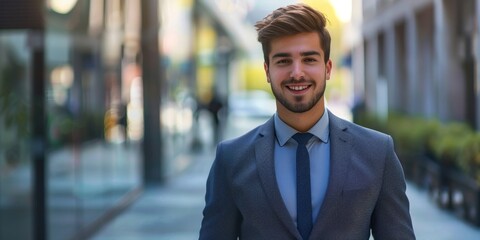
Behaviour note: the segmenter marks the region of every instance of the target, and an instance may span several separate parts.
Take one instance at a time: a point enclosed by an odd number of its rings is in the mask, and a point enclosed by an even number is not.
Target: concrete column
[[[384,60],[386,61],[385,66],[386,79],[388,87],[388,101],[389,105],[388,107],[390,110],[395,109],[399,109],[398,84],[398,80],[396,71],[397,71],[396,65],[398,67],[397,61],[398,61],[397,57],[395,53],[396,40],[395,33],[395,29],[393,25],[386,27],[385,37],[384,54]]]
[[[475,32],[474,37],[474,43],[475,53],[474,53],[476,73],[475,78],[475,87],[476,111],[476,115],[475,128],[480,131],[480,34],[479,36],[480,30],[480,0],[476,0],[475,5],[476,18],[475,21],[476,22],[474,32]]]
[[[407,73],[407,85],[409,85],[405,88],[407,91],[407,113],[412,114],[418,113],[417,103],[418,101],[418,89],[415,85],[418,83],[417,74],[417,57],[417,49],[418,45],[417,41],[418,37],[417,30],[417,23],[416,18],[414,12],[410,12],[407,17],[406,32],[406,49],[407,51],[406,55],[407,61],[406,65]]]
[[[364,43],[365,41],[362,36],[362,24],[361,26],[363,10],[362,1],[352,1],[352,13],[351,32],[353,37],[350,39],[352,44],[354,47],[352,50],[352,70],[353,82],[354,106],[360,106],[357,104],[364,104],[365,98],[365,60]]]
[[[416,16],[417,24],[417,74],[417,81],[416,86],[418,97],[418,101],[416,105],[418,106],[417,110],[419,114],[424,117],[435,117],[437,111],[435,106],[437,101],[435,91],[433,67],[435,59],[434,32],[434,11],[433,7],[428,7],[419,11]]]
[[[445,101],[448,101],[447,83],[448,71],[448,55],[449,51],[448,44],[448,27],[445,23],[446,20],[445,11],[443,0],[435,0],[434,5],[434,45],[436,54],[434,70],[434,88],[436,91],[436,106],[437,110],[438,118],[442,120],[447,120],[448,110],[448,103]]]
[[[366,107],[368,112],[375,112],[377,111],[376,107],[377,103],[376,94],[377,96],[376,84],[378,77],[378,38],[375,36],[366,39],[365,66],[366,75],[365,84],[365,99]]]
[[[160,122],[161,92],[161,88],[164,81],[162,65],[160,61],[160,56],[158,42],[158,32],[159,28],[158,11],[158,1],[149,0],[141,2],[142,15],[142,41],[141,39],[143,85],[144,107],[144,129],[143,152],[144,162],[143,166],[144,182],[147,186],[161,183],[163,179],[164,169],[163,149],[162,144]]]

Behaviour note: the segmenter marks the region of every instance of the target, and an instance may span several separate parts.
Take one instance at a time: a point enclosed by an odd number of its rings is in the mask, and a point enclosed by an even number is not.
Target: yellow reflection
[[[143,120],[143,94],[142,80],[139,76],[132,79],[130,91],[130,101],[124,109],[117,106],[115,106],[106,111],[104,118],[104,134],[106,141],[114,143],[121,143],[125,141],[135,141],[143,139],[143,131],[144,127]]]
[[[49,8],[54,11],[61,14],[65,14],[70,12],[76,4],[77,2],[77,0],[48,0],[47,3]]]
[[[51,72],[50,77],[50,81],[52,86],[53,96],[54,102],[58,105],[64,105],[67,99],[68,94],[68,90],[70,89],[73,84],[74,79],[73,68],[69,65],[59,66],[54,68]]]
[[[118,142],[116,143],[122,142],[125,140],[124,131],[124,127],[119,124],[118,124],[120,116],[119,117],[119,112],[115,109],[110,109],[105,113],[104,120],[104,128],[105,139],[110,142]]]
[[[132,81],[130,92],[130,102],[127,107],[128,125],[127,123],[128,128],[127,130],[129,140],[140,140],[143,136],[144,127],[143,120],[144,122],[143,113],[143,90],[142,79],[139,77],[135,77]]]
[[[69,65],[62,65],[64,66],[60,66],[53,69],[51,75],[51,80],[52,84],[56,85],[58,84],[65,88],[69,88],[72,86],[73,82],[73,70],[71,66]]]
[[[334,7],[336,15],[341,22],[345,23],[350,22],[351,18],[352,8],[352,0],[330,0],[330,4]]]

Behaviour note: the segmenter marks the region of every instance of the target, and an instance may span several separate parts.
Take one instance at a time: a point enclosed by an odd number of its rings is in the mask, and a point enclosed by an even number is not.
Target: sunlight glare
[[[352,0],[329,0],[332,6],[334,7],[336,15],[341,22],[346,23],[351,21],[352,4]]]

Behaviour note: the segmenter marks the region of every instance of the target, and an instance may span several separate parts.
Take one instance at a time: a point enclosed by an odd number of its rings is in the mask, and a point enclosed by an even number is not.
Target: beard
[[[283,95],[281,90],[277,91],[271,83],[272,92],[278,102],[288,110],[295,113],[303,113],[308,111],[312,109],[319,101],[323,97],[326,88],[326,84],[324,84],[320,91],[314,93],[314,95],[307,103],[302,103],[302,100],[307,96],[295,96],[294,101],[290,101]],[[312,88],[318,85],[313,81],[309,81],[305,81],[306,82],[310,82]],[[293,82],[299,82],[292,79],[283,84],[287,84]]]

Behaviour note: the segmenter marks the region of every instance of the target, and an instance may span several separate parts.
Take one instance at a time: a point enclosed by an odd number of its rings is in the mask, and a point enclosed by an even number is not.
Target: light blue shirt
[[[274,121],[276,137],[274,152],[274,158],[276,178],[281,195],[288,211],[295,224],[297,220],[296,197],[296,152],[297,144],[295,140],[291,138],[297,131],[289,126],[278,117],[278,114],[274,114]],[[321,118],[308,132],[314,135],[308,142],[306,146],[310,157],[310,167],[312,206],[312,222],[314,223],[318,215],[325,196],[328,184],[329,174],[330,158],[329,124],[328,111],[325,111]]]

